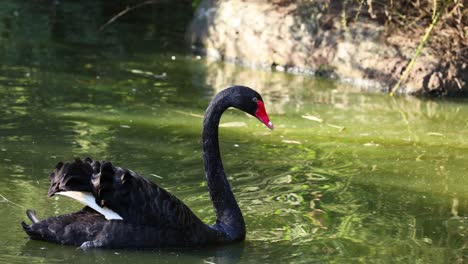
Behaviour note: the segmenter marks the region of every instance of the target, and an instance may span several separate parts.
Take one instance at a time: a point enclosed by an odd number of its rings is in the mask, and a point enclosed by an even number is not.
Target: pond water
[[[364,93],[345,84],[302,76],[257,71],[210,61],[182,53],[182,34],[187,18],[166,32],[152,17],[159,14],[163,21],[168,18],[166,7],[153,7],[151,16],[120,21],[101,34],[95,31],[103,21],[93,18],[104,13],[98,1],[86,1],[81,4],[58,4],[53,9],[38,2],[5,1],[1,3],[0,72],[0,259],[2,263],[124,263],[131,261],[141,263],[243,263],[373,262],[463,263],[468,257],[468,155],[468,101],[429,100]],[[78,210],[82,206],[66,198],[47,199],[48,175],[58,161],[88,156],[107,160],[132,169],[167,189],[180,198],[204,221],[214,222],[214,214],[204,181],[200,137],[203,112],[213,95],[232,84],[252,86],[262,94],[276,130],[270,131],[256,120],[235,110],[227,111],[221,121],[220,144],[227,174],[245,217],[248,232],[246,242],[218,248],[183,250],[93,250],[84,252],[71,247],[28,240],[20,225],[26,219],[25,208],[34,208],[41,218]]]

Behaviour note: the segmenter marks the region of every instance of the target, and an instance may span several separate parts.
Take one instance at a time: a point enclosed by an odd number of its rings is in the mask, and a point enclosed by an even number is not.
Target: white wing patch
[[[69,197],[76,200],[81,203],[87,206],[88,206],[101,214],[108,220],[123,220],[123,218],[118,214],[110,209],[106,207],[101,207],[95,203],[95,198],[92,194],[88,192],[70,191],[64,191],[63,192],[59,192],[55,193],[57,194]]]

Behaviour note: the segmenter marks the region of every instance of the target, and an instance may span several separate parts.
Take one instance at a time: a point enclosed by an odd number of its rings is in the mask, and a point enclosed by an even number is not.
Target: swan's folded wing
[[[67,192],[74,191],[88,193],[85,199],[81,201],[75,197],[71,197],[89,206],[101,213],[101,209],[106,207],[113,211],[125,221],[133,224],[157,226],[163,228],[188,228],[202,223],[185,204],[164,189],[144,178],[132,171],[118,167],[113,166],[110,162],[100,162],[87,158],[83,161],[77,159],[71,163],[59,163],[50,177],[51,183],[49,190],[49,196],[63,192]],[[89,200],[94,198],[95,204]]]
[[[96,199],[99,205],[108,207],[116,212],[126,220],[133,223],[163,227],[182,228],[188,227],[202,223],[184,203],[161,187],[129,170],[124,169],[117,167],[112,167],[111,171],[109,166],[106,168],[102,168],[100,175],[93,175],[93,188]],[[113,173],[112,177],[109,176]]]

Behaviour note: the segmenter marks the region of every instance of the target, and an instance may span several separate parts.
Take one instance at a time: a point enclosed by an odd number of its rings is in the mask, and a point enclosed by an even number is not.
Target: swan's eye
[[[259,100],[255,97],[253,97],[252,100],[253,102],[257,102]]]

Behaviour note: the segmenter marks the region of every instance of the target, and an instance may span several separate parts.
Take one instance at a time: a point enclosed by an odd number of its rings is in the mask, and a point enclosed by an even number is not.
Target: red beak
[[[262,101],[258,100],[257,102],[257,106],[258,106],[256,113],[255,111],[255,116],[263,123],[269,128],[273,130],[274,127],[271,121],[270,121],[265,109],[264,104]]]

